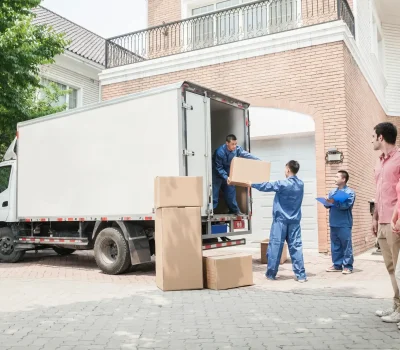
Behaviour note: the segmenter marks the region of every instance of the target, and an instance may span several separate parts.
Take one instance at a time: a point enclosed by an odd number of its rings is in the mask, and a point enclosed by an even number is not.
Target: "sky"
[[[143,29],[147,26],[147,0],[53,0],[43,0],[41,5],[74,22],[90,30],[95,33],[107,38]]]

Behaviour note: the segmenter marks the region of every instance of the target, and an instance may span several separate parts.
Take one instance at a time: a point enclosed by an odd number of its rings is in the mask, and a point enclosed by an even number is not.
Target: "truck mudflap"
[[[117,223],[123,232],[124,236],[128,240],[129,250],[130,248],[131,264],[136,265],[144,263],[151,262],[151,252],[150,247],[149,240],[141,226],[131,222],[117,221]]]

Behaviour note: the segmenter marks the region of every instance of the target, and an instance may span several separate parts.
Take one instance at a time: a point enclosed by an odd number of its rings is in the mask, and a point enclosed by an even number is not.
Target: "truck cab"
[[[6,222],[16,222],[16,177],[17,173],[16,150],[16,139],[14,139],[3,158],[2,162],[0,164],[0,227],[5,225]]]

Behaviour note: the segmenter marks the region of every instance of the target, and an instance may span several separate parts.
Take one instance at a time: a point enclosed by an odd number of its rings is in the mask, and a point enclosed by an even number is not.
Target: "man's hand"
[[[375,219],[373,219],[372,222],[372,232],[375,237],[377,236],[378,230],[378,221]]]
[[[227,179],[227,184],[230,185],[231,183],[231,181],[229,177]]]
[[[396,225],[395,223],[393,227],[392,225],[393,232],[399,234],[400,234],[400,220],[397,220]],[[393,225],[393,223],[391,224]]]
[[[246,185],[246,187],[251,188],[252,184],[251,182],[247,182]]]
[[[330,199],[326,198],[326,202],[331,203],[329,204],[333,204],[334,203],[334,199]]]

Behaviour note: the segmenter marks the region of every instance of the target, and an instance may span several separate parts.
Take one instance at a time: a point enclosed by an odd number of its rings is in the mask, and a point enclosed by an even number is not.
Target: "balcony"
[[[112,68],[173,55],[255,38],[296,29],[334,21],[343,21],[348,27],[353,36],[355,36],[355,23],[353,14],[347,0],[263,0],[255,2],[182,20],[111,38],[106,40],[106,68]]]

